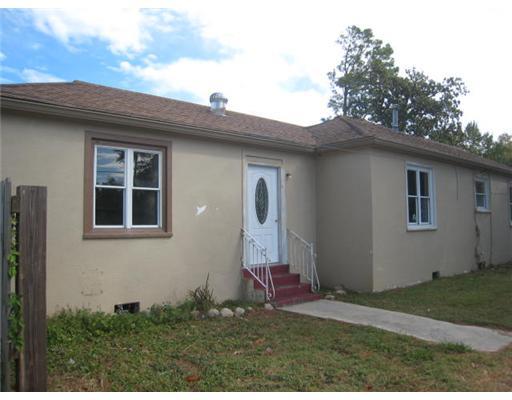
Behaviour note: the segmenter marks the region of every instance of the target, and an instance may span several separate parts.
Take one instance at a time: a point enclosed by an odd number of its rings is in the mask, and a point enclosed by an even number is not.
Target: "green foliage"
[[[190,312],[194,309],[194,305],[191,301],[187,301],[178,307],[174,307],[169,304],[159,305],[153,305],[150,309],[148,317],[152,323],[156,324],[171,324],[185,321],[190,319]]]
[[[92,391],[366,391],[473,391],[512,390],[512,347],[496,353],[468,352],[458,345],[436,344],[370,327],[359,326],[283,312],[253,311],[245,319],[225,318],[191,321],[172,325],[154,324],[122,334],[104,334],[87,341],[72,336],[66,341],[53,340],[48,349],[48,358],[50,390],[55,391],[87,390]],[[47,322],[50,331],[57,322],[62,329],[78,324],[70,317],[62,322],[53,317]]]
[[[14,279],[16,277],[18,266],[18,261],[19,253],[17,249],[17,221],[16,214],[12,214],[11,223],[11,239],[10,252],[7,258],[8,264],[8,275],[10,279]]]
[[[512,329],[512,295],[512,265],[507,265],[450,277],[445,277],[432,281],[409,287],[374,293],[348,293],[344,295],[335,295],[339,300],[363,305],[424,316],[456,323],[496,327],[508,330]]]
[[[24,325],[22,315],[22,301],[21,296],[14,293],[9,293],[9,326],[8,337],[9,341],[13,347],[18,352],[22,350],[24,342],[23,337],[23,331]]]
[[[361,29],[352,25],[338,40],[342,48],[342,60],[333,71],[328,74],[331,83],[332,95],[329,104],[336,114],[366,119],[390,127],[392,118],[391,105],[397,105],[399,112],[399,129],[404,132],[445,142],[457,141],[455,137],[460,133],[460,97],[468,92],[461,78],[449,77],[437,82],[415,68],[404,71],[406,75],[400,75],[393,58],[393,50],[389,44],[385,44],[380,40],[375,38],[371,29]]]
[[[175,307],[168,304],[162,305],[153,305],[149,311],[132,314],[128,313],[114,314],[108,314],[101,312],[92,312],[88,310],[69,311],[71,310],[63,311],[49,319],[48,328],[48,341],[49,345],[55,345],[75,341],[92,341],[107,337],[115,337],[140,332],[151,327],[161,325],[170,325],[189,320],[192,307],[191,302],[186,302]]]
[[[23,329],[24,325],[23,320],[23,316],[22,297],[15,293],[11,293],[9,296],[9,305],[8,326],[9,324],[8,338],[15,351],[18,352],[22,350],[24,341],[23,336]],[[17,238],[17,221],[16,214],[12,214],[11,223],[11,236],[10,251],[7,257],[8,265],[8,275],[10,279],[15,279],[18,272],[18,262],[19,256]]]
[[[209,273],[206,280],[205,285],[200,286],[193,290],[189,290],[189,296],[194,305],[197,310],[201,312],[205,312],[215,305],[215,300],[213,294],[213,290],[209,286]]]
[[[398,68],[394,66],[393,51],[389,44],[384,45],[382,41],[375,38],[371,29],[361,29],[355,26],[350,26],[345,33],[340,36],[337,42],[342,48],[342,60],[333,71],[328,74],[333,92],[329,105],[336,113],[361,118],[368,117],[368,110],[372,100],[375,96],[376,82],[384,83],[397,74]]]
[[[512,135],[506,133],[501,135],[500,135],[498,139],[493,145],[487,152],[485,156],[499,162],[512,166]]]
[[[332,94],[329,105],[336,115],[342,115],[369,120],[390,127],[392,118],[392,105],[397,106],[399,113],[399,130],[405,133],[435,140],[439,142],[461,147],[475,154],[512,166],[512,136],[508,134],[501,135],[497,142],[493,137],[490,133],[481,133],[476,122],[470,122],[463,130],[461,121],[462,113],[460,106],[461,97],[469,93],[461,78],[449,77],[436,81],[415,68],[405,70],[405,74],[400,74],[399,68],[395,64],[392,47],[375,38],[371,29],[361,29],[356,26],[351,26],[338,39],[342,52],[341,61],[328,76],[331,84]]]

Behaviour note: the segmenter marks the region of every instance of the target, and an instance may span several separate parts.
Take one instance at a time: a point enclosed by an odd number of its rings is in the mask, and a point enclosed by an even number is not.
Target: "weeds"
[[[99,338],[119,336],[134,333],[139,333],[152,326],[167,324],[171,325],[191,319],[190,312],[193,308],[193,304],[189,301],[175,307],[168,304],[152,306],[150,310],[134,314],[125,313],[119,314],[108,314],[101,312],[92,312],[88,310],[83,310],[73,311],[69,310],[63,311],[50,319],[48,325],[48,342],[50,346],[54,344],[65,343],[72,341],[92,341]]]
[[[205,284],[194,289],[189,291],[189,296],[195,307],[197,311],[206,312],[215,305],[215,300],[213,294],[213,290],[209,286],[209,273],[208,275]]]

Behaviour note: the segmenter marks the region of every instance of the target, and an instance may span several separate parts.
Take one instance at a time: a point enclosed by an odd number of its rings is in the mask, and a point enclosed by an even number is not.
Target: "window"
[[[484,177],[477,177],[474,182],[475,188],[475,206],[477,211],[490,211],[489,200],[489,179]]]
[[[170,162],[170,143],[136,138],[121,138],[113,136],[88,133],[86,137],[86,156],[84,231],[84,237],[89,238],[114,237],[171,237],[170,226],[170,176],[169,172]]]
[[[406,170],[407,172],[407,209],[408,227],[411,229],[426,229],[435,227],[435,202],[433,182],[433,173],[431,168],[411,165],[408,165]]]

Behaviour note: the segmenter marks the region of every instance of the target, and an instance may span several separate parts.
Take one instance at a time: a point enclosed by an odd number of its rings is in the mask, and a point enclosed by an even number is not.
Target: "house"
[[[220,94],[212,95],[210,107],[77,81],[66,83],[1,85],[1,177],[10,177],[15,185],[43,185],[48,187],[47,275],[48,309],[50,313],[65,307],[85,307],[113,312],[114,306],[140,303],[141,308],[168,301],[181,301],[190,290],[204,283],[208,275],[217,300],[265,295],[279,304],[316,298],[311,292],[318,284],[328,287],[340,285],[356,291],[378,291],[412,284],[512,260],[512,169],[454,147],[411,136],[361,120],[339,117],[309,128],[225,110],[227,100]]]

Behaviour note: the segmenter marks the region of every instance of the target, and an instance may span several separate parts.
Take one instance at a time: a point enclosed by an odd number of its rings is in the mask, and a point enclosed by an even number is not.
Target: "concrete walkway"
[[[459,343],[464,344],[475,350],[482,351],[497,351],[512,343],[512,334],[475,326],[464,326],[414,315],[346,303],[339,301],[320,300],[311,302],[282,307],[281,310],[322,318],[331,319],[356,324],[371,326],[397,333],[412,336],[429,341]]]

